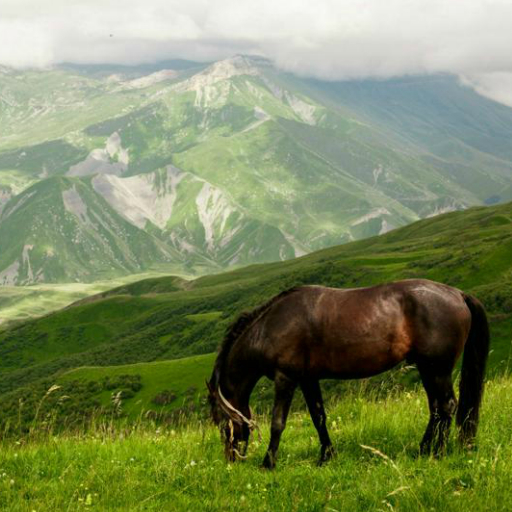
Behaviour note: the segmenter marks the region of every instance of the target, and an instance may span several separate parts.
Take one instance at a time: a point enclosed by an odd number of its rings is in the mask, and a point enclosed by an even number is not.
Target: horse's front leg
[[[245,423],[242,427],[242,442],[241,446],[242,450],[241,454],[245,457],[247,453],[250,435],[250,430],[249,428]]]
[[[300,384],[312,419],[319,436],[321,447],[319,465],[321,465],[332,457],[334,452],[327,428],[326,424],[327,418],[324,408],[322,395],[320,385],[318,380],[314,380],[310,381],[305,381]]]
[[[267,452],[263,462],[263,467],[270,469],[274,469],[281,435],[286,425],[287,418],[297,383],[288,378],[283,373],[277,372],[275,378],[275,397],[272,415],[271,434],[271,438]]]

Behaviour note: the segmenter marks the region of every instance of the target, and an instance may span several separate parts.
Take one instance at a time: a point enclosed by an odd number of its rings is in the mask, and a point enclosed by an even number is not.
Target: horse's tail
[[[464,300],[471,313],[471,326],[464,350],[459,391],[460,393],[456,420],[460,431],[461,444],[470,445],[475,438],[479,419],[479,411],[484,388],[485,369],[489,351],[490,337],[488,322],[484,307],[480,301],[470,295],[464,295]]]

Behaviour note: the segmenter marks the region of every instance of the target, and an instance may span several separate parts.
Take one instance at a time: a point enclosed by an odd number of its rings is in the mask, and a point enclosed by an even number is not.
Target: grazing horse
[[[452,417],[455,411],[462,445],[471,445],[476,434],[490,339],[485,309],[477,299],[447,285],[427,280],[411,279],[367,288],[341,289],[318,286],[302,286],[285,291],[251,312],[242,314],[229,329],[221,346],[208,387],[213,420],[221,428],[228,460],[244,457],[250,433],[255,426],[249,406],[250,395],[259,379],[264,375],[275,382],[275,399],[272,414],[270,443],[263,464],[267,469],[275,466],[277,451],[295,389],[300,386],[319,437],[321,448],[320,463],[329,459],[333,451],[326,424],[326,417],[319,383],[320,379],[353,379],[369,377],[387,371],[403,361],[417,365],[428,398],[430,419],[421,443],[421,452],[440,454],[444,449]],[[458,409],[452,383],[452,370],[464,350]]]

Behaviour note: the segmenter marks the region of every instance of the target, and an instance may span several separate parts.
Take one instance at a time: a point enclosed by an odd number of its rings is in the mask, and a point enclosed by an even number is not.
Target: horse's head
[[[214,423],[219,427],[221,435],[225,448],[225,455],[228,461],[234,462],[239,458],[245,458],[245,453],[251,429],[256,428],[256,424],[250,417],[250,409],[248,417],[231,405],[223,395],[219,385],[216,389],[210,381],[206,383],[209,393],[208,399],[211,409],[211,416]],[[238,450],[243,444],[242,453]]]

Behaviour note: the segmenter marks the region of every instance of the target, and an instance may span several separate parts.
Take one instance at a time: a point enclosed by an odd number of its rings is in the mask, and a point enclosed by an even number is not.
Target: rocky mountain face
[[[98,66],[69,66],[43,71],[0,70],[0,284],[84,281],[160,268],[192,274],[246,264],[292,258],[320,248],[384,232],[417,219],[472,205],[512,200],[512,109],[480,96],[450,76],[404,78],[398,80],[326,83],[281,73],[263,59],[239,56],[208,65],[183,62],[164,63],[151,69]]]

